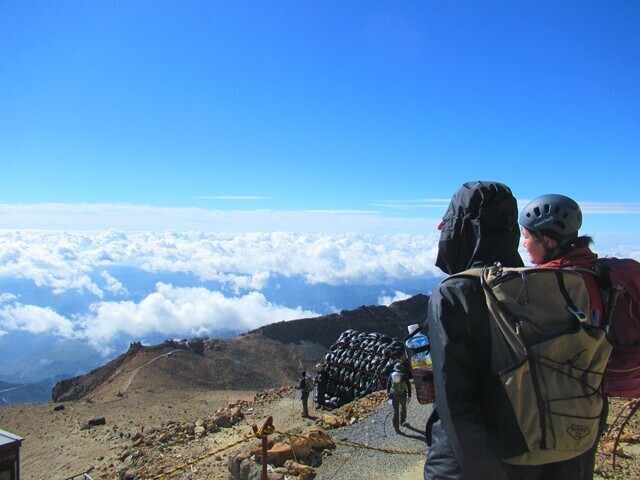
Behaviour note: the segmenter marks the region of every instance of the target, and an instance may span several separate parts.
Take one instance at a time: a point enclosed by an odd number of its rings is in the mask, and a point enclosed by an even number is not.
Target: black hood
[[[476,266],[488,265],[498,262],[505,266],[513,267],[524,266],[518,251],[520,232],[518,222],[518,210],[516,200],[507,186],[500,183],[487,181],[466,182],[454,195],[443,218],[438,254],[436,265],[447,274],[454,274]]]

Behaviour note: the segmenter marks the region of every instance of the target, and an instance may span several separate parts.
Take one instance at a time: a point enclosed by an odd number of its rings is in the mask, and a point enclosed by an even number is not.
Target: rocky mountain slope
[[[25,438],[21,453],[23,480],[62,479],[83,471],[90,471],[93,478],[123,478],[139,468],[152,469],[164,464],[179,464],[181,460],[201,453],[215,445],[225,444],[245,435],[249,422],[261,423],[267,415],[273,416],[279,429],[288,430],[313,421],[301,418],[299,401],[295,401],[293,387],[302,368],[309,370],[322,359],[342,332],[351,329],[402,338],[409,324],[422,322],[429,297],[420,295],[388,306],[368,306],[321,317],[282,322],[263,327],[231,339],[201,339],[167,342],[149,347],[134,342],[126,353],[87,374],[58,382],[52,391],[56,404],[32,404],[10,405],[0,408],[0,427]],[[176,478],[228,478],[227,456],[219,455],[194,472]],[[242,406],[239,423],[221,426],[218,412],[230,407],[234,410]],[[176,430],[180,437],[173,446],[139,443],[156,441],[158,433]],[[188,431],[199,422],[215,429],[196,442]],[[275,388],[278,394],[265,396],[261,393]]]
[[[344,330],[351,329],[368,332],[377,332],[401,339],[406,335],[408,325],[422,322],[425,317],[428,297],[423,294],[387,306],[362,306],[357,309],[319,317],[280,322],[262,327],[231,339],[197,339],[178,341],[171,340],[159,345],[149,346],[133,343],[128,351],[107,364],[84,375],[56,383],[52,393],[54,401],[80,400],[90,397],[122,394],[135,383],[150,385],[164,385],[168,383],[176,386],[205,388],[213,390],[258,390],[296,382],[301,369],[311,370],[314,365],[322,360],[330,347]]]
[[[249,438],[253,425],[261,425],[270,416],[277,431],[287,432],[287,436],[273,434],[268,437],[275,441],[289,441],[289,436],[332,421],[337,423],[328,433],[337,443],[353,437],[375,449],[365,450],[339,444],[334,450],[324,449],[304,464],[296,463],[301,475],[287,478],[309,479],[324,480],[374,478],[379,472],[370,472],[375,459],[390,464],[388,454],[374,447],[412,452],[425,450],[422,432],[427,406],[410,403],[410,426],[403,435],[390,435],[389,408],[384,399],[384,392],[377,392],[332,412],[311,410],[311,418],[301,418],[299,401],[292,387],[301,367],[309,368],[323,357],[331,345],[344,330],[376,331],[400,338],[410,323],[419,323],[426,307],[427,297],[419,296],[387,307],[365,307],[324,317],[286,322],[264,327],[233,339],[168,342],[154,346],[132,345],[128,352],[89,374],[59,383],[55,390],[57,397],[69,399],[52,403],[8,405],[0,407],[0,427],[24,438],[21,450],[22,480],[61,480],[86,471],[95,480],[129,480],[154,478],[228,480],[231,466],[242,467],[250,457],[245,453],[260,447],[260,440]],[[640,478],[640,427],[637,415],[628,425],[618,447],[617,469],[612,468],[612,452],[615,430],[602,441],[597,458],[597,480]],[[395,476],[408,480],[420,480],[424,455],[392,455],[392,459],[407,470],[395,470]],[[611,401],[610,422],[626,405],[625,401]]]

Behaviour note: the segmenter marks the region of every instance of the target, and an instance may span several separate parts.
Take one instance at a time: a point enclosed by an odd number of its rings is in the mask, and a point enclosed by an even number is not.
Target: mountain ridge
[[[89,399],[96,396],[122,395],[128,388],[182,388],[188,385],[217,390],[262,389],[295,383],[302,369],[310,369],[324,358],[328,350],[342,332],[348,329],[380,333],[402,339],[406,334],[408,324],[423,323],[429,296],[419,294],[404,300],[395,302],[388,306],[364,306],[327,315],[279,322],[260,327],[229,339],[199,338],[179,341],[167,340],[163,344],[146,346],[134,341],[125,353],[86,374],[58,382],[52,389],[52,399],[57,402]]]

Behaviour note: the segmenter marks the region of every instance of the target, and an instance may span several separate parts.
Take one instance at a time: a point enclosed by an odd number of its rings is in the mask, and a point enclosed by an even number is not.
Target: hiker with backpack
[[[308,403],[309,394],[313,391],[313,379],[309,376],[305,370],[300,372],[300,378],[298,384],[295,388],[301,391],[302,417],[309,418]]]
[[[581,275],[589,293],[591,318],[593,325],[607,330],[607,338],[612,346],[612,353],[603,376],[603,391],[607,396],[636,399],[640,397],[640,263],[632,259],[600,258],[589,248],[593,241],[590,236],[577,234],[582,222],[582,212],[576,201],[563,195],[547,194],[536,198],[525,206],[520,216],[525,248],[532,263],[542,268],[562,268],[575,270]],[[607,412],[605,403],[601,428],[605,429]],[[639,401],[630,412],[631,416],[640,406]],[[593,449],[594,457],[597,450],[597,443]]]
[[[524,268],[518,250],[520,233],[516,200],[507,186],[496,182],[467,182],[455,193],[439,227],[441,231],[436,265],[449,275],[430,296],[425,328],[430,341],[435,387],[435,409],[427,424],[427,439],[430,446],[424,470],[424,480],[474,479],[545,480],[553,479],[582,480],[592,477],[593,471],[585,471],[591,448],[596,440],[603,400],[600,391],[601,378],[610,350],[601,330],[585,325],[589,308],[588,293],[579,274],[558,269]]]
[[[588,247],[594,242],[590,236],[577,234],[582,224],[582,213],[578,204],[568,196],[548,194],[536,198],[524,207],[520,217],[525,246],[531,262],[539,267],[572,269],[581,274],[589,293],[591,316],[593,324],[607,331],[607,338],[613,348],[603,379],[603,390],[607,396],[640,399],[640,263],[632,259],[610,257],[600,258]]]
[[[396,433],[400,433],[400,424],[405,425],[407,413],[407,403],[410,402],[411,394],[411,385],[409,379],[402,362],[396,362],[393,368],[393,372],[389,376],[387,382],[387,395],[391,403],[393,410],[393,426]]]
[[[604,327],[605,306],[593,270],[598,262],[598,256],[589,248],[593,243],[592,237],[587,235],[579,235],[578,231],[582,225],[582,212],[577,202],[567,196],[556,194],[546,194],[533,199],[523,209],[518,220],[522,228],[523,246],[527,252],[530,262],[540,268],[557,268],[576,269],[581,275],[589,294],[590,322],[597,327]],[[583,466],[585,478],[592,478],[595,465],[595,456],[599,442],[597,440],[589,455],[585,455]],[[606,395],[604,396],[603,409],[601,417],[600,434],[606,428],[607,409]]]
[[[430,342],[436,398],[434,411],[427,422],[427,441],[429,448],[424,469],[424,480],[485,479],[504,480],[509,478],[493,446],[491,435],[491,418],[505,413],[497,410],[491,396],[499,390],[499,380],[490,374],[490,348],[489,321],[484,293],[477,280],[463,278],[445,279],[433,292],[429,299],[427,319],[422,329],[428,336]],[[519,236],[517,201],[507,186],[496,182],[475,181],[464,183],[453,196],[438,228],[440,232],[436,264],[445,274],[454,274],[470,268],[490,265],[496,262],[515,267],[524,265],[518,253]]]

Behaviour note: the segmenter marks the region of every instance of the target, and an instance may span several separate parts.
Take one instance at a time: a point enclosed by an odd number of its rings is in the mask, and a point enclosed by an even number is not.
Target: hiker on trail
[[[316,401],[318,410],[323,410],[326,408],[325,401],[325,396],[328,382],[329,378],[329,374],[323,364],[317,364],[315,368],[316,370],[316,375],[314,381],[315,386],[316,384]]]
[[[387,394],[392,403],[393,411],[393,426],[396,433],[400,433],[400,424],[405,425],[407,413],[407,404],[410,400],[411,396],[411,385],[407,374],[401,362],[397,362],[393,368],[393,372],[389,375],[387,383]]]
[[[294,388],[301,391],[302,417],[309,417],[308,406],[308,400],[309,394],[313,389],[313,381],[310,376],[308,376],[306,371],[304,370],[300,372],[300,377],[298,385]]]
[[[456,278],[445,280],[434,290],[429,301],[427,321],[422,330],[428,333],[431,346],[436,398],[435,408],[427,424],[427,439],[430,446],[424,469],[424,480],[484,480],[527,479],[525,466],[514,470],[524,476],[509,475],[494,446],[497,439],[492,437],[493,425],[507,413],[505,404],[499,396],[501,385],[498,377],[490,373],[490,355],[489,316],[484,293],[478,279],[470,278]],[[518,267],[523,265],[518,249],[520,233],[516,200],[507,186],[496,182],[466,182],[454,195],[438,228],[441,232],[439,241],[436,265],[446,274],[455,274],[473,267],[480,267],[499,262],[504,266]],[[575,478],[569,473],[566,479]]]

